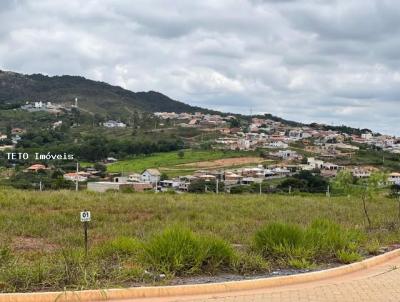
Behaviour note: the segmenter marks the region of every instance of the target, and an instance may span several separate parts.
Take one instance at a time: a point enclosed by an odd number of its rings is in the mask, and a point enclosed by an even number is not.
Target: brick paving
[[[180,302],[184,301],[197,302],[393,302],[400,302],[400,256],[389,261],[373,267],[338,277],[330,278],[317,281],[299,284],[238,292],[233,292],[221,293],[210,295],[155,298],[128,300],[135,301]]]

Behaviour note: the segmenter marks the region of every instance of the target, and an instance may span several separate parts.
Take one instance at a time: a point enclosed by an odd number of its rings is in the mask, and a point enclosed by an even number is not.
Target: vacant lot
[[[252,155],[252,152],[229,151],[225,152],[221,151],[211,151],[189,150],[185,150],[180,157],[177,151],[171,152],[153,154],[153,155],[137,157],[129,160],[125,160],[109,165],[107,170],[110,172],[141,172],[145,169],[150,168],[178,169],[177,165],[200,162],[218,160],[218,159],[231,158],[248,157]]]
[[[184,167],[205,168],[219,168],[226,167],[239,166],[249,164],[259,164],[265,162],[265,159],[264,159],[260,157],[236,157],[234,158],[227,158],[215,160],[206,161],[202,161],[193,163],[189,163],[185,164],[177,165],[179,167]]]
[[[358,197],[291,196],[277,195],[219,195],[112,193],[99,194],[95,193],[63,191],[57,192],[35,192],[0,189],[0,292],[70,288],[87,288],[122,285],[137,285],[158,282],[156,278],[143,272],[167,273],[167,283],[176,275],[213,274],[230,271],[240,274],[266,270],[270,267],[317,267],[325,262],[330,263],[340,256],[344,263],[354,261],[366,255],[367,251],[376,252],[380,247],[400,242],[396,201],[382,196],[367,203],[373,225],[373,229],[366,229],[361,202]],[[335,253],[322,257],[309,249],[310,238],[319,243],[319,227],[327,224],[317,222],[317,228],[311,226],[312,222],[323,217],[336,225],[329,230],[332,240],[344,248]],[[279,253],[268,245],[272,234],[296,232],[295,249],[283,250],[279,247],[280,234],[276,239]],[[83,251],[83,232],[78,213],[86,208],[93,213],[89,228],[89,257],[85,257]],[[188,231],[174,230],[162,233],[167,227],[183,228]],[[352,230],[347,237],[341,237],[345,230]],[[325,248],[325,253],[330,245],[326,243],[317,248]],[[353,242],[352,236],[357,233],[357,240]],[[204,254],[203,250],[216,255]],[[297,226],[287,228],[285,224]],[[268,225],[277,222],[281,225]],[[178,258],[170,259],[171,254]],[[255,241],[256,233],[260,239]],[[183,237],[182,245],[178,244]]]

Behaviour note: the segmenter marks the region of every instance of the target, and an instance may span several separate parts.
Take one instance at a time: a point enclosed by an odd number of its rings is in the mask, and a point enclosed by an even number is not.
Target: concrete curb
[[[400,256],[400,248],[390,252],[355,263],[326,270],[288,276],[275,277],[251,280],[226,282],[210,284],[200,284],[177,286],[143,287],[120,289],[91,290],[79,291],[25,293],[7,294],[0,294],[0,302],[49,302],[82,301],[102,301],[122,299],[129,299],[151,297],[165,297],[191,295],[212,294],[227,292],[259,289],[263,288],[290,285],[320,280],[340,276],[378,265],[393,258]]]

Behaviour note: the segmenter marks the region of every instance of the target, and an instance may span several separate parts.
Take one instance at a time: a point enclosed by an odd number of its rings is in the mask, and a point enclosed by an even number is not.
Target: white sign
[[[90,222],[91,220],[91,215],[90,211],[84,211],[80,213],[80,221],[83,222]]]

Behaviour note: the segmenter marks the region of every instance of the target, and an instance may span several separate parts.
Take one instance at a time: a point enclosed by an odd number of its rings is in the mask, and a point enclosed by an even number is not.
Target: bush
[[[307,260],[303,258],[299,259],[290,259],[288,262],[289,266],[296,269],[309,269],[314,268],[315,265]]]
[[[261,253],[265,257],[296,268],[304,268],[310,266],[310,261],[324,261],[331,259],[336,259],[345,263],[343,259],[346,257],[354,257],[359,260],[359,255],[357,249],[362,239],[359,233],[353,230],[347,230],[332,222],[320,219],[313,222],[310,227],[304,229],[298,226],[288,224],[272,223],[261,228],[256,234],[254,240],[255,249]]]
[[[295,249],[299,247],[303,239],[303,230],[299,227],[295,225],[284,224],[280,223],[272,223],[265,226],[260,230],[256,232],[254,240],[255,246],[256,249],[261,252],[263,256],[276,258],[277,257],[287,257],[291,255]]]
[[[360,254],[354,251],[339,250],[336,254],[337,259],[342,263],[347,264],[361,260],[361,258]]]
[[[336,224],[324,219],[319,219],[314,221],[305,233],[305,237],[306,243],[309,248],[314,250],[316,257],[321,259],[334,258],[337,250],[348,250],[353,251],[357,248],[357,244],[361,239],[360,234],[353,230],[346,230]]]
[[[233,249],[223,240],[211,237],[204,237],[196,235],[189,230],[178,227],[174,227],[166,230],[160,234],[155,236],[144,244],[144,262],[148,264],[152,270],[166,274],[181,275],[198,273],[202,271],[212,273],[224,267],[229,267],[232,261],[234,254]]]

